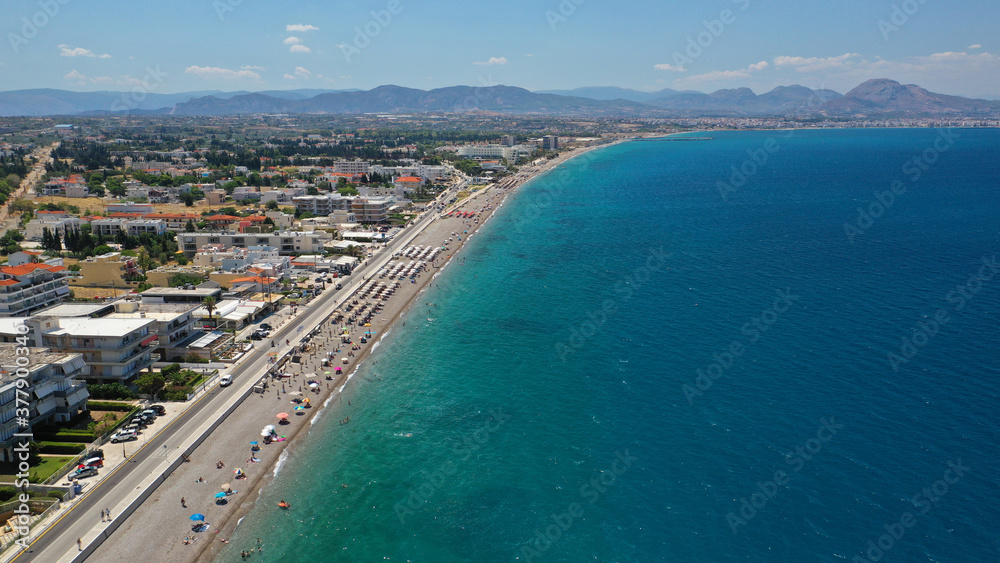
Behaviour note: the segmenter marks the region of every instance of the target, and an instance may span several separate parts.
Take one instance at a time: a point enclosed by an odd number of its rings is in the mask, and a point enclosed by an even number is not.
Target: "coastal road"
[[[19,562],[81,561],[86,557],[77,548],[77,538],[83,538],[84,550],[99,545],[110,534],[99,518],[101,509],[111,508],[113,517],[120,517],[115,507],[126,506],[154,482],[162,482],[161,475],[210,428],[216,424],[233,404],[242,402],[251,392],[252,387],[270,367],[268,354],[274,351],[283,354],[332,314],[333,310],[405,247],[439,215],[436,211],[428,211],[414,221],[413,225],[402,232],[380,253],[346,279],[345,289],[325,292],[311,303],[294,319],[274,333],[275,348],[271,348],[269,340],[264,340],[231,370],[235,384],[226,388],[217,387],[196,400],[185,412],[154,436],[126,462],[118,467],[103,481],[91,486],[81,499],[55,523],[31,541],[28,549],[12,560]],[[282,344],[286,338],[291,341],[290,346]],[[196,450],[191,452],[191,457],[200,453]]]

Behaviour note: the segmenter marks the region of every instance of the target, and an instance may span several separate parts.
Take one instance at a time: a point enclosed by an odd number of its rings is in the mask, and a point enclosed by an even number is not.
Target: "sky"
[[[4,0],[0,7],[0,90],[55,88],[80,91],[110,90],[167,93],[213,90],[334,89],[368,89],[385,84],[427,89],[458,85],[511,85],[536,90],[613,86],[649,91],[665,89],[710,91],[747,86],[759,94],[778,86],[794,84],[846,92],[869,78],[889,78],[946,94],[1000,100],[1000,3],[995,0],[842,0],[821,2],[806,0],[507,0],[502,2],[443,0],[364,0],[360,1],[264,0]]]

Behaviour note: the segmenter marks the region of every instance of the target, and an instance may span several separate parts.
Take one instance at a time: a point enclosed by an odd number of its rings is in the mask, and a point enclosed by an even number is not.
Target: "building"
[[[354,196],[343,196],[339,194],[328,194],[320,196],[301,196],[293,199],[297,210],[310,213],[317,216],[328,216],[338,211],[350,212],[355,215],[357,221],[370,223],[379,222],[384,222],[388,220],[389,210],[395,202],[393,198],[369,198]]]
[[[276,189],[263,192],[260,195],[260,204],[265,205],[271,201],[274,201],[279,204],[291,204],[294,197],[305,195],[307,192],[307,188],[289,188],[285,189]]]
[[[203,287],[199,286],[189,289],[178,287],[174,288],[164,287],[155,287],[145,291],[140,294],[143,304],[174,303],[186,303],[201,304],[205,298],[210,297],[214,298],[218,302],[222,297],[222,289],[215,287]]]
[[[166,224],[166,230],[177,232],[183,231],[186,229],[188,222],[195,224],[203,220],[200,215],[188,213],[152,213],[141,216],[144,220],[154,220],[161,221]]]
[[[4,342],[16,342],[16,338],[24,335],[18,329],[23,324],[28,326],[28,337],[30,345],[64,352],[81,354],[90,371],[84,376],[89,383],[128,383],[138,375],[142,369],[150,367],[154,361],[150,350],[156,338],[150,331],[154,321],[150,319],[117,319],[81,317],[73,318],[36,315],[37,316],[0,319],[0,338]]]
[[[254,246],[268,246],[277,248],[280,255],[292,255],[322,252],[324,243],[332,238],[331,233],[321,232],[278,231],[270,233],[248,234],[232,232],[214,232],[182,233],[178,235],[178,244],[188,258],[193,257],[199,248],[212,244],[219,244],[229,247],[248,248]]]
[[[67,421],[86,408],[89,393],[81,378],[89,371],[82,354],[57,351],[48,348],[28,347],[27,354],[18,354],[16,350],[20,345],[16,343],[0,344],[0,422],[0,462],[14,462],[15,433],[30,433],[37,424]],[[17,412],[19,408],[28,408],[28,428],[23,428],[19,425]],[[30,358],[31,362],[23,367],[17,360],[24,357]],[[27,381],[29,388],[22,389],[20,381]]]
[[[227,191],[220,189],[216,189],[205,192],[206,196],[206,201],[208,205],[213,206],[217,206],[222,205],[228,195]]]
[[[72,280],[74,285],[81,286],[125,289],[139,285],[137,280],[143,273],[135,258],[123,256],[118,252],[113,252],[102,255],[91,257],[79,262],[80,275]]]
[[[39,218],[33,219],[25,225],[25,238],[32,241],[42,241],[45,228],[62,238],[65,234],[68,228],[70,230],[78,229],[81,224],[81,219],[74,217],[62,217],[58,218]]]
[[[559,150],[559,141],[557,136],[547,135],[542,138],[542,148],[546,150]]]
[[[144,203],[125,202],[123,203],[110,203],[107,207],[107,212],[111,215],[118,213],[138,213],[144,215],[153,213],[155,210],[154,204]]]
[[[402,176],[396,178],[393,183],[395,188],[405,194],[416,190],[424,184],[423,178],[415,176]]]
[[[187,346],[202,336],[200,325],[196,326],[198,320],[194,313],[201,305],[193,303],[142,303],[134,301],[120,301],[115,303],[115,311],[104,318],[113,319],[152,319],[154,323],[149,332],[156,335],[156,347],[154,351],[162,361],[172,361],[176,358],[184,358],[188,353]]]
[[[334,162],[334,172],[344,174],[369,174],[370,164],[366,161],[354,160],[352,161],[338,161]]]
[[[261,193],[256,186],[244,186],[235,188],[232,194],[232,198],[236,201],[259,200],[261,197]]]
[[[162,266],[145,272],[146,282],[151,285],[158,287],[169,288],[172,284],[173,278],[179,275],[186,276],[186,279],[194,279],[203,282],[207,277],[212,269],[188,264],[184,266]]]
[[[513,135],[502,135],[500,144],[504,146],[513,147],[516,143],[515,136]]]
[[[0,317],[24,316],[62,301],[69,293],[67,276],[68,272],[65,267],[36,263],[29,263],[16,266],[8,266],[0,267]]]

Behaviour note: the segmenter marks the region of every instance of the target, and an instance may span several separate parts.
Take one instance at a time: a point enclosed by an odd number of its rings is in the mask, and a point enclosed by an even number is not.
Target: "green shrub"
[[[55,498],[61,501],[62,501],[64,494],[63,492],[55,490],[51,491],[49,491],[46,496],[53,498]]]
[[[133,399],[138,398],[136,394],[121,383],[111,383],[109,384],[96,384],[88,385],[88,389],[91,398],[98,399],[123,400]]]
[[[175,363],[164,367],[161,370],[161,372],[165,377],[173,373],[179,372],[181,369],[180,363]]]
[[[40,447],[40,454],[74,455],[82,452],[87,448],[87,443],[75,442],[42,441],[38,443]]]
[[[163,395],[166,401],[178,402],[182,402],[187,400],[188,389],[184,387],[171,387],[164,392]]]
[[[6,502],[10,500],[15,497],[18,493],[17,489],[13,487],[6,486],[4,487],[0,487],[0,502]]]
[[[88,410],[107,411],[128,412],[136,408],[134,405],[127,403],[96,401],[88,401]]]

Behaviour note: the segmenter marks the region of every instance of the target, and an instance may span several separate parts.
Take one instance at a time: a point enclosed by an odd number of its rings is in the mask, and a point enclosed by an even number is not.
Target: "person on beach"
[[[184,497],[180,497],[182,498],[180,499],[182,508],[186,508],[186,501]]]

